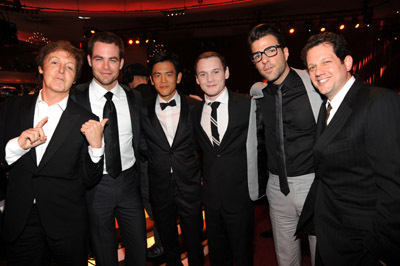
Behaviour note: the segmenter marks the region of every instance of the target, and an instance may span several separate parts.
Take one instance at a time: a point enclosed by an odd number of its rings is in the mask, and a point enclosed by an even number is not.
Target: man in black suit
[[[317,138],[314,150],[314,155],[316,178],[306,201],[299,224],[299,231],[303,231],[308,222],[314,223],[317,241],[316,265],[399,265],[400,261],[400,102],[400,96],[393,91],[363,83],[358,77],[351,74],[353,60],[343,36],[327,32],[310,37],[302,53],[312,81],[316,88],[328,98],[321,107],[317,125]]]
[[[156,90],[152,87],[148,85],[149,77],[147,67],[139,63],[134,63],[136,64],[130,64],[125,67],[122,69],[123,79],[123,83],[127,85],[131,88],[137,89],[141,94],[142,95],[142,99],[146,99],[151,97],[157,94]]]
[[[143,105],[143,130],[147,145],[142,148],[148,154],[149,170],[149,182],[150,200],[164,249],[167,265],[181,265],[177,225],[176,221],[178,215],[182,232],[184,245],[188,252],[189,265],[203,265],[203,253],[201,243],[203,220],[202,222],[200,193],[201,189],[200,162],[196,150],[191,115],[191,111],[197,101],[176,91],[176,87],[181,81],[182,75],[178,58],[173,54],[166,52],[161,52],[152,58],[149,65],[151,83],[155,86],[158,95],[148,99]]]
[[[83,63],[81,52],[67,41],[57,41],[46,45],[40,51],[36,59],[42,84],[39,94],[9,98],[0,107],[0,168],[9,170],[4,221],[2,233],[6,243],[8,265],[50,265],[50,257],[60,265],[87,265],[88,223],[87,209],[85,199],[85,187],[91,187],[100,179],[103,168],[103,156],[101,139],[106,119],[101,122],[96,121],[97,117],[78,105],[69,98],[70,87],[78,77]]]
[[[107,110],[114,111],[116,125],[111,124],[111,117],[105,129],[104,135],[105,151],[105,161],[103,175],[99,183],[87,193],[92,240],[97,265],[111,266],[118,264],[117,253],[117,245],[115,227],[115,218],[117,219],[121,235],[125,248],[125,265],[145,265],[146,259],[146,237],[144,211],[139,189],[140,181],[140,159],[138,150],[140,133],[141,96],[139,92],[131,91],[126,87],[118,83],[117,79],[124,62],[123,56],[124,46],[120,37],[110,32],[101,32],[92,36],[88,43],[88,61],[93,73],[93,79],[90,83],[82,84],[76,87],[77,92],[74,96],[77,102],[101,118],[105,115]],[[116,134],[108,138],[107,133]],[[109,110],[107,106],[112,106]]]
[[[205,94],[205,101],[200,103],[196,107],[194,115],[194,125],[199,145],[203,153],[203,184],[202,199],[206,209],[206,222],[211,265],[233,265],[233,258],[238,266],[253,265],[252,241],[253,237],[254,209],[249,193],[248,178],[257,178],[256,167],[257,159],[250,157],[256,155],[255,143],[253,143],[253,152],[248,154],[250,141],[248,133],[253,132],[253,140],[255,140],[255,107],[250,97],[228,91],[225,85],[225,81],[229,76],[229,70],[223,57],[215,52],[207,52],[200,55],[197,59],[195,65],[196,80]]]

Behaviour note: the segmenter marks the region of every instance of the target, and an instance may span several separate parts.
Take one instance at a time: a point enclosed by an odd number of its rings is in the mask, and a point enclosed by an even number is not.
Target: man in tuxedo
[[[267,80],[267,84],[262,90],[250,91],[256,99],[259,124],[261,139],[260,143],[264,142],[266,150],[266,160],[258,162],[268,169],[266,193],[269,204],[269,210],[278,265],[283,266],[301,266],[301,254],[300,239],[296,239],[294,235],[304,202],[314,179],[314,173],[312,151],[318,113],[322,100],[319,94],[313,87],[306,71],[290,68],[287,62],[289,55],[289,51],[283,36],[276,27],[266,24],[261,24],[254,27],[250,33],[248,40],[251,50],[251,59],[257,70]],[[310,235],[309,240],[312,265],[314,264],[315,250],[315,237]]]
[[[302,52],[302,56],[314,85],[327,99],[321,107],[317,127],[317,138],[314,150],[314,155],[316,178],[306,201],[299,225],[299,231],[303,231],[308,222],[314,224],[317,241],[316,265],[399,265],[400,261],[400,114],[400,96],[393,91],[363,83],[358,77],[351,74],[353,61],[346,42],[342,36],[327,32],[310,37]]]
[[[125,265],[145,265],[146,259],[146,237],[144,211],[140,193],[140,159],[138,149],[139,145],[140,129],[141,97],[139,92],[130,90],[123,85],[119,84],[117,79],[124,62],[123,56],[124,50],[123,42],[119,36],[109,32],[101,32],[92,36],[88,43],[88,63],[92,68],[93,78],[91,82],[76,86],[77,93],[73,96],[77,102],[101,118],[109,117],[104,133],[105,159],[103,175],[99,183],[93,188],[87,192],[87,200],[91,225],[91,236],[97,265],[109,266],[118,264],[117,253],[117,242],[115,228],[115,218],[117,219],[123,243],[125,247]]]
[[[194,114],[194,124],[198,142],[203,154],[203,184],[202,199],[206,209],[206,222],[211,265],[233,265],[234,259],[237,266],[253,265],[253,254],[252,246],[254,219],[254,207],[249,195],[248,178],[257,176],[256,165],[256,149],[255,136],[256,132],[255,123],[255,106],[250,97],[228,91],[225,85],[225,80],[229,78],[229,69],[223,57],[215,52],[205,52],[198,57],[195,63],[196,80],[205,94],[205,101],[198,104]],[[249,135],[253,137],[251,142]]]
[[[201,244],[202,230],[203,226],[200,195],[201,189],[200,162],[196,151],[191,115],[192,110],[197,101],[180,93],[175,89],[181,80],[182,76],[178,59],[174,54],[167,52],[161,52],[153,57],[149,63],[150,79],[158,94],[145,102],[143,106],[143,130],[147,145],[142,148],[147,153],[149,168],[149,184],[150,200],[166,257],[167,266],[181,265],[180,250],[178,238],[177,219],[178,216],[182,233],[184,245],[188,252],[189,265],[203,265],[203,253]]]
[[[91,187],[100,179],[103,168],[102,134],[107,118],[98,123],[97,117],[72,101],[69,97],[70,87],[78,77],[83,63],[81,52],[66,41],[57,41],[46,45],[40,51],[36,59],[39,75],[43,86],[39,94],[8,98],[0,107],[0,169],[9,171],[4,219],[2,234],[7,243],[6,249],[8,265],[49,265],[52,257],[58,265],[87,265],[88,225],[87,209],[85,199],[85,187]]]

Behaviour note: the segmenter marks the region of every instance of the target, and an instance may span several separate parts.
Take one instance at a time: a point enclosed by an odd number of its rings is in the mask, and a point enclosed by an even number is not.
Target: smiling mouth
[[[320,84],[323,84],[327,82],[329,79],[330,78],[327,78],[318,80],[316,81]]]

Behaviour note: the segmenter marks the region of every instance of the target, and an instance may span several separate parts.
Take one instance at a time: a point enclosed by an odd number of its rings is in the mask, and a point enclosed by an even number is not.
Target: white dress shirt
[[[176,100],[176,106],[168,106],[163,110],[161,110],[160,103],[168,103],[158,95],[156,99],[155,108],[155,112],[161,125],[169,143],[171,147],[172,146],[176,132],[180,116],[181,102],[180,95],[176,92],[174,96],[169,101]]]
[[[119,137],[119,144],[120,148],[121,158],[122,171],[126,170],[132,167],[136,161],[132,144],[133,136],[130,112],[128,103],[127,96],[123,88],[118,84],[111,90],[113,94],[112,100],[115,106],[117,114],[118,129]],[[100,121],[103,119],[103,112],[104,106],[107,100],[104,96],[108,91],[93,80],[92,81],[89,86],[89,98],[92,112],[99,117]],[[103,174],[107,174],[106,167],[106,162],[107,158],[105,156],[104,163],[104,167]],[[103,146],[104,148],[104,135],[103,138]]]
[[[330,104],[332,109],[331,109],[329,117],[327,121],[327,125],[328,125],[334,116],[336,112],[340,106],[347,93],[355,81],[355,79],[353,75],[345,84],[341,90],[337,93],[331,101],[328,100],[325,107],[327,108],[328,104]]]
[[[221,143],[225,133],[228,125],[229,119],[228,104],[229,96],[227,88],[225,87],[223,92],[219,95],[217,99],[213,100],[220,102],[220,104],[217,110],[217,118],[219,139]],[[212,107],[208,105],[211,101],[205,97],[206,104],[204,104],[202,114],[201,120],[201,124],[204,130],[209,138],[211,143],[213,143],[212,139],[211,122],[210,123]]]

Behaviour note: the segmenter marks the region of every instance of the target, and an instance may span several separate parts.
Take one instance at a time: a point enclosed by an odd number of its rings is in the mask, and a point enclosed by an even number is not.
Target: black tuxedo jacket
[[[316,178],[306,201],[298,227],[299,231],[314,223],[317,240],[317,248],[324,265],[376,265],[379,259],[390,265],[400,265],[400,96],[393,92],[382,88],[373,87],[356,80],[345,97],[338,110],[325,130],[323,130],[326,112],[325,105],[322,105],[317,126],[317,138],[314,150],[314,155]]]
[[[188,201],[200,200],[201,185],[200,168],[200,163],[198,154],[196,150],[191,114],[193,108],[198,101],[184,95],[180,94],[181,102],[181,107],[179,120],[176,133],[171,147],[155,112],[156,95],[148,99],[143,106],[143,125],[142,123],[143,132],[146,142],[141,145],[143,153],[145,153],[149,163],[149,179],[150,199],[153,204],[161,204],[170,197],[169,192],[169,188],[171,176],[171,166],[175,180],[178,188],[183,197]]]
[[[137,90],[132,90],[128,87],[122,84],[119,84],[124,90],[126,94],[129,107],[132,127],[132,131],[133,137],[132,143],[136,160],[137,173],[140,177],[140,158],[139,147],[140,129],[141,131],[140,124],[142,98],[140,94]],[[81,84],[74,87],[71,94],[71,98],[77,102],[77,103],[85,108],[92,113],[89,97],[89,88],[90,82],[87,83]]]
[[[227,212],[237,212],[248,206],[251,202],[249,194],[246,146],[250,113],[251,101],[250,97],[228,91],[229,95],[228,109],[229,119],[227,129],[221,142],[219,148],[215,150],[210,140],[201,125],[201,119],[204,102],[199,103],[196,107],[194,121],[196,135],[200,147],[203,152],[203,184],[202,199],[207,208],[214,209],[224,208]]]
[[[44,229],[50,238],[61,238],[73,232],[87,233],[88,221],[85,197],[85,188],[94,185],[101,177],[103,169],[103,159],[98,163],[93,163],[88,153],[88,143],[80,130],[83,123],[91,119],[98,119],[97,117],[69,99],[66,108],[61,117],[56,129],[39,165],[37,167],[36,155],[34,147],[10,166],[5,160],[5,146],[10,139],[17,137],[25,130],[33,127],[34,111],[38,94],[7,99],[0,107],[0,147],[1,167],[9,170],[7,193],[3,229],[3,235],[6,240],[11,241],[15,240],[24,228],[31,211],[34,198],[36,198],[38,212]]]

